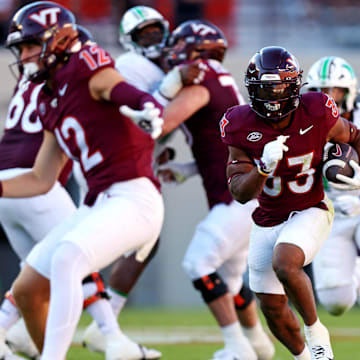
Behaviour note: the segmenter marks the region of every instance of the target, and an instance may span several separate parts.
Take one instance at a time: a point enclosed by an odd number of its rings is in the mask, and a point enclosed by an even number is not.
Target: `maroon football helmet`
[[[23,72],[24,65],[20,59],[20,53],[18,46],[24,43],[33,43],[41,45],[40,61],[43,65],[43,69],[35,71],[28,76],[31,81],[38,82],[43,81],[48,75],[48,70],[60,62],[65,61],[74,49],[73,47],[77,41],[78,35],[75,24],[75,17],[69,10],[53,2],[47,1],[38,1],[27,5],[19,9],[15,14],[12,19],[6,43],[6,46],[13,51],[18,60],[17,64],[21,73]]]
[[[274,122],[278,122],[298,107],[300,99],[299,93],[301,86],[302,71],[299,66],[297,59],[289,52],[285,49],[281,47],[269,46],[271,47],[264,47],[251,58],[245,76],[245,84],[248,90],[250,103],[253,110],[260,116]]]
[[[85,44],[89,42],[95,42],[93,35],[92,35],[88,29],[81,25],[77,24],[76,27],[78,34],[79,39],[82,44]]]
[[[179,25],[172,33],[168,39],[167,46],[164,50],[164,62],[169,68],[188,60],[200,59],[214,59],[221,62],[223,59],[228,46],[227,41],[222,31],[216,26],[208,21],[202,20],[189,20]]]

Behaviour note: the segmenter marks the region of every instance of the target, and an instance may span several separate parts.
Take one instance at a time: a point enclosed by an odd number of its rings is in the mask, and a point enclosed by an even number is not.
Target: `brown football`
[[[332,145],[325,151],[324,160],[322,171],[323,171],[323,175],[328,181],[336,183],[343,183],[336,178],[336,174],[341,174],[349,177],[353,177],[354,173],[353,169],[349,164],[350,160],[353,160],[359,163],[359,157],[355,149],[351,145],[344,143],[336,143]]]

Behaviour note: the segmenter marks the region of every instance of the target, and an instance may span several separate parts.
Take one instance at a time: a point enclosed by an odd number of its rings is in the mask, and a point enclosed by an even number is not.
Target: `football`
[[[335,183],[343,183],[335,177],[338,173],[349,177],[353,177],[354,173],[353,168],[349,164],[350,160],[353,160],[359,163],[359,159],[358,155],[356,151],[351,145],[344,143],[337,143],[333,144],[325,150],[323,168],[322,167],[323,176],[329,181]]]

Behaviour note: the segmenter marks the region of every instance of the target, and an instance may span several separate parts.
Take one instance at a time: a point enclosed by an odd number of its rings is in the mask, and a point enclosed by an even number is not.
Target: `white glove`
[[[341,195],[336,198],[334,202],[335,208],[336,209],[340,210],[344,215],[349,216],[355,216],[360,214],[360,199],[358,196],[352,195]]]
[[[190,177],[198,173],[198,169],[195,161],[186,163],[181,163],[170,161],[158,167],[157,174],[163,182],[167,183],[171,183],[180,184],[186,181]]]
[[[259,170],[264,173],[269,174],[274,171],[276,167],[278,162],[283,158],[283,152],[288,151],[288,147],[284,144],[289,136],[279,135],[277,139],[266,144],[264,147],[262,156],[260,160],[260,166]]]
[[[154,103],[150,102],[145,102],[143,110],[136,110],[132,109],[126,105],[120,106],[119,110],[123,115],[128,117],[134,121],[143,131],[150,134],[153,139],[158,138],[162,132],[163,120],[160,116],[160,109],[155,107]]]
[[[350,160],[349,165],[353,168],[354,172],[354,174],[352,178],[346,176],[341,174],[336,174],[336,178],[344,183],[340,183],[342,184],[331,182],[331,186],[339,190],[355,190],[360,189],[360,166],[354,160]]]
[[[161,105],[166,106],[177,94],[183,87],[185,80],[185,85],[200,84],[203,80],[205,78],[205,74],[208,69],[204,63],[201,62],[199,63],[180,65],[175,67],[170,71],[166,75],[162,80],[160,84],[158,89],[152,94],[154,97]],[[196,77],[192,77],[194,76],[192,72],[189,73],[185,72],[181,72],[186,69],[193,68],[196,67],[198,72]],[[190,80],[186,78],[190,75]],[[185,79],[182,77],[185,76]]]

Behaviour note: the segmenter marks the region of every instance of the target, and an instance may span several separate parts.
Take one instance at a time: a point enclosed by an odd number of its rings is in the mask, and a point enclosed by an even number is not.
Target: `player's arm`
[[[210,98],[210,94],[207,88],[201,85],[194,85],[192,86],[188,86],[183,88],[173,100],[165,107],[163,115],[164,120],[163,129],[161,136],[163,136],[169,133],[178,127],[182,123],[203,107],[208,104]]]
[[[46,193],[50,190],[56,181],[64,165],[68,159],[59,146],[54,135],[48,131],[44,131],[44,139],[38,153],[32,170],[28,172],[7,180],[1,181],[2,189],[2,196],[5,197],[17,198],[30,197]]]
[[[267,174],[261,174],[251,160],[243,150],[235,147],[229,146],[229,155],[226,173],[228,181],[228,186],[233,198],[241,203],[245,203],[257,197],[262,190],[267,178]]]
[[[352,145],[358,153],[360,159],[360,132],[358,128],[353,124],[347,120],[341,117],[339,117],[334,126],[330,130],[328,134],[327,141],[348,143]]]
[[[343,118],[339,117],[334,126],[329,131],[327,140],[334,142],[342,142],[351,144],[357,152],[360,158],[360,132],[358,128],[353,124]],[[356,190],[360,188],[360,165],[353,160],[350,160],[349,164],[354,169],[354,174],[351,178],[341,174],[337,174],[336,178],[342,182],[341,184],[333,183],[331,186],[340,190]]]

